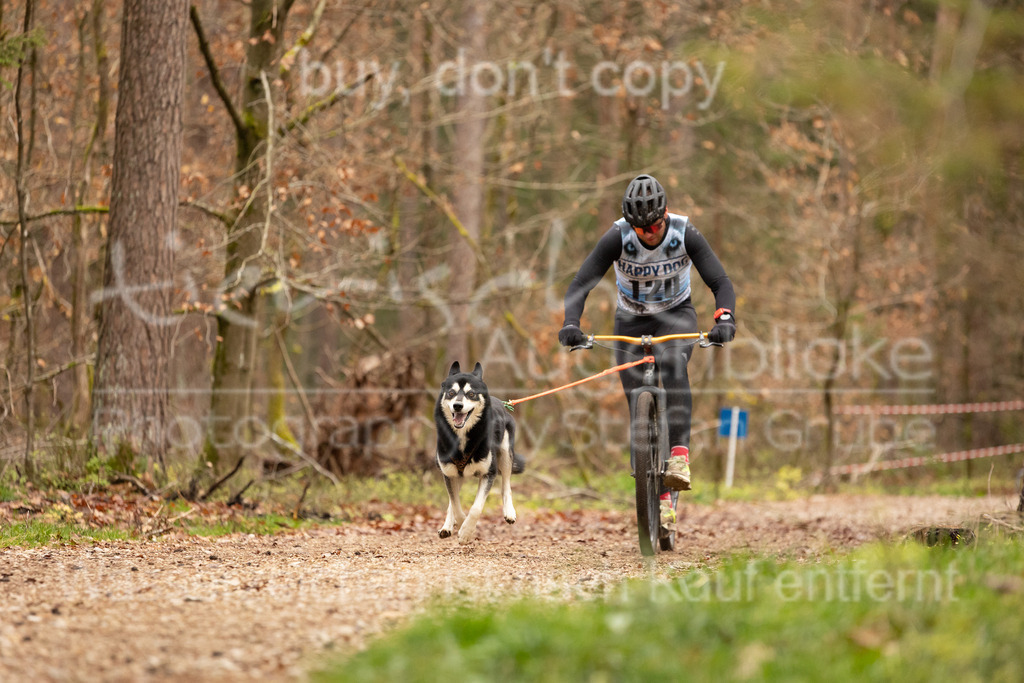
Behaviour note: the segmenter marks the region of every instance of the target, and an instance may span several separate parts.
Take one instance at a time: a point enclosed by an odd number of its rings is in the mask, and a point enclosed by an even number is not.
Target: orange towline
[[[509,411],[513,411],[515,405],[524,402],[556,393],[611,374],[642,364],[655,362],[654,356],[645,356],[644,358],[607,369],[595,375],[555,388],[533,395],[508,401],[504,401],[503,404]]]

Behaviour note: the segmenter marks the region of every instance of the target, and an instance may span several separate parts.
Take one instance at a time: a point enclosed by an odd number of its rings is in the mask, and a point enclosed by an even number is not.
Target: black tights
[[[692,408],[692,399],[687,370],[687,365],[696,340],[683,339],[662,343],[653,347],[661,382],[667,394],[667,411],[669,438],[669,446],[689,446]],[[661,335],[698,332],[696,311],[688,300],[672,310],[649,316],[638,316],[618,310],[615,317],[615,334],[626,336]],[[643,384],[644,365],[639,365],[618,373],[628,402],[631,390]],[[617,341],[616,346],[616,360],[619,365],[643,357],[642,347]]]

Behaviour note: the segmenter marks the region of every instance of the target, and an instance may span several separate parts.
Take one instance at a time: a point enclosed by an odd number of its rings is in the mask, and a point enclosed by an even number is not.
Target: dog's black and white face
[[[459,365],[456,361],[452,366],[449,375],[442,384],[439,402],[445,419],[455,432],[462,434],[470,431],[482,417],[489,400],[486,386],[482,379],[482,367],[478,362],[473,373],[461,373]]]

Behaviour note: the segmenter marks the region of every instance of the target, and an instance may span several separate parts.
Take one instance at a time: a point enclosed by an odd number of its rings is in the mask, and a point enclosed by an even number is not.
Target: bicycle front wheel
[[[644,556],[653,556],[657,551],[659,540],[660,509],[659,432],[659,423],[656,399],[650,391],[644,391],[636,397],[632,426],[631,443],[631,452],[634,468],[638,533],[641,552]]]

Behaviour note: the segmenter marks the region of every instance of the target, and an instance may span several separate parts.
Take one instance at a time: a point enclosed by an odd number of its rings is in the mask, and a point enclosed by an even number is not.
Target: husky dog
[[[435,409],[437,436],[436,459],[444,479],[449,498],[449,505],[444,523],[438,532],[440,538],[447,538],[454,533],[455,526],[459,525],[459,543],[467,543],[472,539],[486,499],[497,473],[502,477],[502,501],[504,520],[511,525],[517,520],[511,494],[511,474],[523,472],[524,461],[514,453],[515,423],[498,399],[490,397],[482,376],[482,367],[479,362],[472,373],[463,373],[457,360],[452,365],[448,376],[442,383]],[[464,478],[470,476],[479,477],[479,484],[475,499],[467,514],[463,510],[460,500],[460,491]]]

